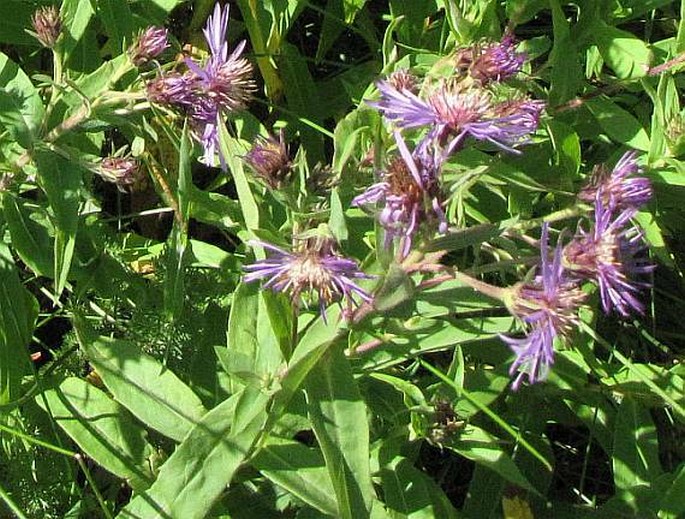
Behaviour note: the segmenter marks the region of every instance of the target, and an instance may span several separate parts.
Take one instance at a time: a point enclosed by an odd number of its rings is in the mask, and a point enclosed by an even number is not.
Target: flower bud
[[[258,177],[268,184],[269,188],[276,189],[283,187],[284,183],[288,181],[291,171],[291,161],[284,140],[282,132],[277,140],[275,137],[261,138],[255,143],[244,159]]]
[[[124,192],[131,191],[141,179],[141,171],[139,161],[133,158],[127,157],[107,157],[102,160],[97,169],[97,173],[105,180],[115,184],[120,191]]]
[[[149,62],[159,56],[165,49],[169,47],[168,38],[168,32],[166,28],[150,26],[139,33],[135,41],[128,49],[128,54],[132,62],[135,66],[139,67]]]
[[[32,17],[32,23],[34,31],[33,36],[37,38],[44,47],[49,48],[53,48],[61,33],[62,25],[58,9],[54,6],[45,6],[38,9]]]

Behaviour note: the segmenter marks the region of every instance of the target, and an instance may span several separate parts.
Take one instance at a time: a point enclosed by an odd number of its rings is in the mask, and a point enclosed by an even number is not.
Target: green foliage
[[[201,32],[214,0],[64,0],[52,2],[4,0],[0,5],[0,420],[0,516],[37,517],[199,518],[204,517],[651,517],[674,519],[685,514],[685,371],[682,366],[684,252],[685,118],[679,95],[685,37],[684,8],[672,0],[607,2],[551,0],[408,1],[329,0],[325,2],[237,0],[230,10],[228,56],[243,40],[254,84],[226,65],[222,81],[192,84],[211,93],[188,104],[162,102],[151,95],[159,78],[199,81],[187,71],[207,63],[209,49]],[[646,310],[624,318],[601,311],[604,294],[596,282],[578,281],[587,299],[556,338],[550,374],[539,373],[501,338],[525,336],[548,307],[534,307],[520,288],[540,281],[540,228],[549,225],[550,244],[565,246],[581,231],[593,230],[593,200],[576,197],[593,182],[593,166],[612,168],[627,149],[634,149],[655,194],[633,217],[646,244],[636,258],[657,264],[636,291]],[[528,55],[514,77],[483,80],[477,61],[508,33]],[[434,91],[457,84],[460,94],[482,93],[490,111],[479,120],[426,128],[441,108],[458,119],[470,106],[442,106]],[[407,152],[396,141],[402,118],[393,121],[376,81],[411,73],[399,112],[419,105],[418,122],[400,130]],[[137,68],[126,50],[149,23],[168,26],[171,47]],[[506,130],[484,137],[486,121],[515,126],[523,116],[511,107],[530,99],[544,101],[546,109],[520,142],[505,141]],[[28,31],[36,5],[58,6],[63,30],[53,49],[44,49]],[[224,102],[243,86],[250,94],[246,106],[200,117],[207,104]],[[268,136],[283,138],[286,157],[255,154]],[[428,177],[420,151],[441,153],[440,176]],[[539,375],[538,383],[511,384],[522,368]],[[616,264],[627,259],[614,249],[602,249]],[[395,206],[378,193],[394,187]],[[356,199],[372,185],[369,205]],[[563,272],[574,266],[564,248]],[[418,174],[405,161],[412,152]],[[461,131],[449,153],[445,145]],[[106,157],[119,166],[108,172]]]

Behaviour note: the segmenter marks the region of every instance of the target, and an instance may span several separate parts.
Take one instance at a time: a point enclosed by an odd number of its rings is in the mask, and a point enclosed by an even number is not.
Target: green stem
[[[55,446],[22,432],[4,425],[0,423],[0,431],[13,435],[25,441],[67,456],[74,457],[78,454],[77,453],[60,447]]]
[[[76,454],[75,458],[84,474],[106,518],[107,519],[114,519],[104,500],[89,470],[80,454]]]
[[[453,273],[453,277],[477,291],[492,298],[505,302],[507,289],[506,288],[498,287],[489,284],[472,277],[462,272],[454,270]]]
[[[0,497],[5,503],[10,510],[10,511],[14,513],[17,519],[27,519],[27,518],[12,499],[2,486],[0,484]]]

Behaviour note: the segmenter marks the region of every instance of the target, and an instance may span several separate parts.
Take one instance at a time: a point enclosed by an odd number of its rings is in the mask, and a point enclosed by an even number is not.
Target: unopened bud
[[[62,25],[58,9],[54,6],[44,6],[37,10],[32,17],[32,23],[34,31],[33,36],[37,38],[44,47],[53,48],[61,33]]]
[[[244,159],[252,169],[254,173],[269,185],[273,189],[277,189],[283,187],[284,183],[288,181],[291,171],[291,163],[287,148],[284,141],[282,132],[278,139],[271,137],[258,139]]]
[[[139,66],[146,64],[160,55],[165,49],[169,47],[168,38],[168,32],[166,28],[151,26],[140,32],[133,44],[128,48],[128,54],[133,64]]]

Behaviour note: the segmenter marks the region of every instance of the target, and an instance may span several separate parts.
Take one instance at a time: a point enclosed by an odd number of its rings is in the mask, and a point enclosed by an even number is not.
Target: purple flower
[[[353,307],[359,305],[355,298],[371,303],[372,297],[355,283],[354,279],[371,278],[360,270],[354,261],[334,254],[331,240],[308,240],[300,250],[290,252],[265,242],[254,242],[254,244],[262,246],[271,253],[268,258],[244,267],[249,273],[244,276],[244,282],[251,282],[262,279],[266,281],[263,286],[277,292],[287,293],[296,305],[302,297],[315,295],[319,305],[320,312],[324,320],[326,319],[326,307],[332,302],[346,300],[344,315],[350,315]]]
[[[245,47],[245,40],[240,43],[229,56],[226,37],[229,15],[229,5],[222,10],[218,2],[203,31],[210,50],[210,55],[203,68],[188,58],[185,62],[195,79],[193,89],[197,99],[190,109],[190,115],[196,137],[201,143],[205,152],[203,162],[213,163],[218,145],[218,128],[223,114],[244,108],[255,88],[250,63],[241,55]]]
[[[182,75],[174,72],[164,75],[148,83],[147,88],[148,98],[153,102],[164,104],[173,107],[189,117],[193,136],[202,145],[204,152],[202,161],[213,165],[219,145],[219,127],[222,119],[226,114],[244,108],[255,88],[250,63],[241,56],[245,47],[245,41],[241,42],[229,56],[226,38],[229,10],[228,5],[222,10],[218,2],[203,31],[210,50],[210,55],[203,66],[190,59],[184,60],[189,70]],[[219,154],[221,165],[225,167],[224,158]]]
[[[631,207],[639,208],[650,200],[652,195],[652,190],[650,180],[638,175],[641,171],[637,163],[637,154],[633,151],[624,153],[611,172],[604,165],[596,166],[592,173],[588,183],[579,193],[579,199],[593,204],[599,192],[604,207],[614,210],[620,210]]]
[[[507,110],[503,113],[504,104],[497,105],[493,103],[491,94],[482,88],[466,88],[455,82],[443,83],[424,100],[406,89],[398,90],[390,81],[381,81],[377,85],[381,93],[381,100],[369,104],[379,109],[387,119],[395,122],[400,129],[428,126],[430,130],[420,148],[428,147],[430,143],[444,147],[444,157],[459,149],[466,137],[470,136],[478,140],[487,140],[505,151],[516,152],[514,146],[526,141],[528,137],[537,127],[539,115],[543,105],[537,102],[520,103],[516,105],[507,103]]]
[[[615,217],[610,208],[604,205],[599,192],[595,202],[595,218],[594,227],[590,232],[580,228],[575,239],[564,248],[564,259],[569,269],[583,277],[595,280],[599,286],[601,303],[605,313],[610,313],[613,309],[625,318],[633,311],[639,313],[644,312],[644,307],[637,297],[642,289],[649,285],[644,282],[635,281],[635,278],[651,273],[655,267],[640,256],[644,248],[641,232],[631,224],[631,219],[638,211],[634,208],[626,208]]]
[[[157,77],[146,84],[147,99],[151,102],[179,109],[183,111],[188,109],[193,103],[195,99],[192,88],[193,80],[188,75],[184,75],[174,72],[170,72]]]
[[[548,249],[548,224],[543,225],[540,247],[541,251],[540,271],[532,282],[514,286],[512,301],[508,305],[513,314],[522,319],[526,325],[527,333],[524,338],[515,338],[500,336],[510,347],[516,356],[509,371],[512,376],[518,372],[512,385],[516,391],[526,375],[530,384],[546,379],[550,367],[554,361],[554,339],[567,337],[577,324],[577,312],[585,299],[585,295],[576,282],[567,275],[562,264],[562,249],[560,245],[555,246],[551,262]]]
[[[483,84],[502,81],[507,79],[517,74],[521,69],[527,57],[525,53],[516,52],[516,43],[512,33],[507,33],[499,43],[492,43],[482,46],[475,46],[473,52],[473,60],[469,68],[469,72],[472,78],[479,80]]]
[[[132,63],[138,67],[147,63],[159,56],[169,46],[168,39],[168,30],[165,28],[151,26],[140,32],[135,41],[128,49],[128,55],[130,56]]]
[[[352,204],[358,206],[365,206],[381,202],[384,206],[378,216],[379,222],[385,231],[385,246],[389,248],[395,239],[399,239],[399,253],[402,258],[406,257],[411,249],[413,238],[422,223],[431,220],[437,220],[439,232],[444,233],[447,229],[446,218],[441,206],[441,196],[438,180],[438,175],[441,162],[440,157],[428,150],[411,154],[399,132],[394,133],[400,156],[392,160],[383,174],[381,181],[371,186],[363,193],[353,199]]]

